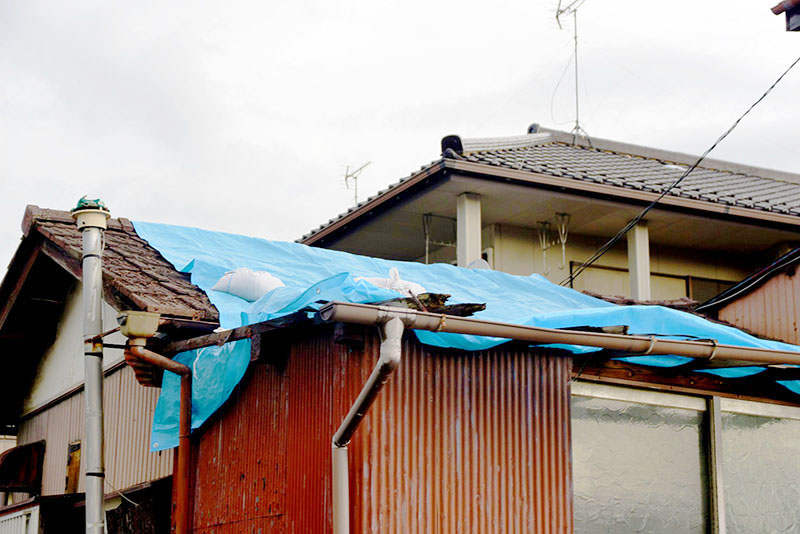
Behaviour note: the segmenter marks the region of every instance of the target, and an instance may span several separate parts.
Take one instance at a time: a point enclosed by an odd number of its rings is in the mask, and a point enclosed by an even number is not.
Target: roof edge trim
[[[619,188],[615,186],[575,180],[565,180],[559,177],[525,171],[491,166],[467,161],[447,159],[443,161],[446,168],[458,171],[485,175],[490,174],[495,178],[504,179],[511,179],[523,182],[588,193],[595,193],[623,199],[644,202],[650,202],[659,197],[659,193]],[[761,221],[793,227],[800,227],[800,217],[763,210],[752,209],[672,196],[666,196],[659,201],[659,205],[667,205],[707,213]]]

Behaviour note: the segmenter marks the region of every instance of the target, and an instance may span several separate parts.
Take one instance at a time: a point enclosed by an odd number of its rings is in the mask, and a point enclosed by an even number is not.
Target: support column
[[[472,262],[481,258],[481,216],[480,195],[472,193],[463,193],[457,197],[457,266],[466,267]]]
[[[649,300],[651,297],[650,282],[650,269],[649,238],[648,229],[645,221],[641,221],[634,226],[627,234],[628,246],[628,257],[631,297],[637,300]]]

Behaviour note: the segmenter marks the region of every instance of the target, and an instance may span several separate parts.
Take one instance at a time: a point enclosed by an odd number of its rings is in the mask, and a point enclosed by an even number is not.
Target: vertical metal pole
[[[191,435],[192,376],[191,372],[181,376],[181,388],[180,393],[181,397],[179,425],[179,440],[177,474],[177,499],[176,520],[176,534],[189,534],[191,521],[189,483],[190,485]]]
[[[579,122],[579,77],[578,54],[578,38],[577,15],[577,9],[573,10],[574,24],[574,55],[575,63],[574,61],[575,79],[575,103],[576,115],[574,132],[576,137],[580,132],[581,130]]]
[[[100,336],[102,332],[102,257],[104,232],[109,212],[92,208],[72,211],[82,235],[83,252],[82,265],[82,285],[84,317],[85,409],[85,451],[83,456],[86,467],[86,534],[104,534],[104,478],[103,407],[103,342]]]
[[[723,463],[722,452],[722,427],[720,403],[720,397],[713,396],[707,400],[708,428],[708,460],[710,503],[710,533],[715,534],[726,534],[726,515],[722,467]]]

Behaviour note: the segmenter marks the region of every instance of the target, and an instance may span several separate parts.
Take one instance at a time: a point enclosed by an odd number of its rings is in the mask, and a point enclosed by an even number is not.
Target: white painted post
[[[641,221],[634,226],[627,234],[628,246],[628,257],[631,297],[637,300],[649,300],[651,297],[650,282],[650,269],[649,238],[648,229],[645,221]]]
[[[472,262],[481,258],[481,214],[480,195],[472,193],[462,193],[457,198],[457,237],[456,249],[457,255],[457,266],[466,267]]]

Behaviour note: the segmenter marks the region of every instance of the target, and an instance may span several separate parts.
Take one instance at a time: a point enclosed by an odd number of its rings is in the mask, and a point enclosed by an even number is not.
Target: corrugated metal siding
[[[757,334],[795,344],[800,343],[797,324],[798,320],[800,303],[800,276],[789,275],[784,272],[775,276],[758,288],[750,293],[734,300],[719,310],[719,319],[726,321]]]
[[[105,448],[106,473],[109,484],[120,490],[145,482],[171,475],[173,456],[171,451],[149,453],[149,440],[153,416],[159,392],[156,388],[146,388],[138,385],[130,368],[126,366],[105,377],[104,386]],[[46,443],[42,489],[42,495],[64,494],[68,446],[70,442],[83,439],[85,402],[81,391],[46,410],[22,421],[20,425],[18,437],[19,445],[45,439]],[[82,464],[78,492],[84,491],[84,468]],[[112,488],[107,486],[106,491],[110,493]]]
[[[0,534],[39,534],[39,507],[35,506],[27,509],[0,517]]]
[[[195,532],[212,531],[216,534],[227,532],[248,532],[252,529],[268,528],[265,532],[273,532],[271,525],[282,523],[286,505],[287,399],[284,379],[273,367],[257,366],[215,417],[215,421],[195,436],[193,480],[194,497],[193,524]]]
[[[412,339],[405,341],[402,364],[379,397],[350,445],[352,525],[354,532],[440,533],[463,532],[572,532],[569,396],[570,360],[550,353],[501,349],[477,353],[433,352]],[[196,436],[195,532],[325,532],[331,530],[330,439],[370,373],[378,355],[379,340],[368,338],[365,350],[352,352],[317,331],[295,343],[285,373],[267,365],[256,365],[226,409],[203,433]],[[270,509],[254,509],[259,497],[265,502],[281,503]]]

